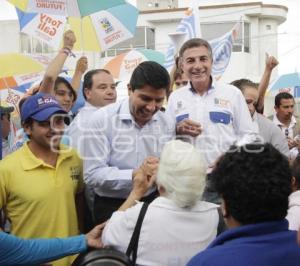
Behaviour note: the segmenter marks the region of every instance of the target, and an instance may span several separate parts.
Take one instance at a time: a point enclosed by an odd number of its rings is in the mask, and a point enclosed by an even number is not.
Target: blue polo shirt
[[[284,219],[284,220],[247,225],[232,229],[226,231],[220,235],[209,245],[207,249],[193,257],[188,264],[188,266],[205,266],[209,265],[218,266],[300,266],[300,247],[297,243],[297,231],[288,231],[288,221]]]

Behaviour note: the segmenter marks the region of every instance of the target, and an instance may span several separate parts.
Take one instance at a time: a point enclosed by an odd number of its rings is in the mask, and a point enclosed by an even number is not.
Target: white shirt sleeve
[[[138,204],[130,208],[125,211],[118,211],[114,212],[112,216],[106,225],[102,234],[102,241],[105,246],[110,246],[114,247],[120,251],[125,252],[128,246],[134,230],[142,205],[142,203],[138,203]]]
[[[84,136],[84,176],[85,182],[93,187],[101,187],[101,190],[106,190],[106,193],[113,192],[112,194],[117,192],[121,195],[128,195],[128,185],[132,180],[132,175],[133,169],[125,169],[121,170],[117,167],[110,167],[108,163],[110,159],[111,149],[112,149],[108,134],[108,126],[107,119],[111,119],[103,113],[105,112],[97,111],[92,116],[89,122],[89,132]]]
[[[233,106],[233,126],[235,131],[238,138],[238,145],[242,145],[253,142],[256,138],[258,134],[258,131],[254,129],[251,116],[249,110],[247,106],[244,98],[241,92],[237,91],[238,92],[234,95]]]

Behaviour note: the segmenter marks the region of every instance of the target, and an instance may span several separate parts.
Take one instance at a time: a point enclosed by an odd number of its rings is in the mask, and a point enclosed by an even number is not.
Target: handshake
[[[147,191],[154,185],[158,168],[159,162],[159,158],[152,156],[150,156],[145,159],[140,167],[134,170],[132,175],[133,179],[133,190],[135,193],[137,197],[142,198]]]

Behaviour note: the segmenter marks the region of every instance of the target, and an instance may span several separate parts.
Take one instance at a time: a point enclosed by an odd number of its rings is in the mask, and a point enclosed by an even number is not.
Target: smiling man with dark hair
[[[89,125],[90,133],[85,135],[84,144],[85,151],[84,154],[84,177],[87,184],[93,187],[96,194],[94,208],[94,215],[97,223],[103,222],[110,218],[111,214],[119,208],[130,193],[132,186],[132,181],[139,167],[152,168],[148,165],[158,161],[163,145],[174,136],[174,126],[161,110],[170,82],[169,75],[165,68],[155,62],[147,61],[137,66],[132,75],[129,86],[129,97],[120,102],[109,105],[93,113]],[[152,201],[157,195],[154,187],[147,194],[145,201]],[[149,175],[153,175],[156,169],[149,169]]]

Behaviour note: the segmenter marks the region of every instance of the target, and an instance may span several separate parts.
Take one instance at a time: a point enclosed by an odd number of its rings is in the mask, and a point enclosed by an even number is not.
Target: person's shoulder
[[[79,155],[76,149],[75,149],[70,146],[64,144],[60,144],[60,152],[61,156],[67,157],[71,157],[73,159],[78,161],[79,162],[83,161],[82,160]]]
[[[143,205],[143,202],[137,202],[137,204],[129,208],[124,211],[115,211],[109,221],[110,223],[114,223],[118,221],[124,224],[124,226],[128,229],[134,229],[135,226],[140,212]]]
[[[110,120],[112,116],[116,115],[119,111],[125,100],[122,100],[108,105],[100,108],[92,113],[91,116],[91,120],[99,120],[97,119],[104,120]]]
[[[173,91],[170,95],[169,100],[170,98],[174,98],[181,97],[183,95],[185,96],[189,94],[191,92],[191,88],[190,84],[189,84],[185,86],[177,89]]]
[[[242,95],[241,91],[236,87],[236,86],[219,81],[215,81],[214,84],[218,93],[222,93],[230,95]]]
[[[299,115],[294,115],[296,122],[297,125],[300,125],[300,119]]]
[[[22,158],[24,156],[25,142],[24,145],[23,145],[19,148],[11,153],[5,156],[0,162],[1,166],[4,162],[5,164],[14,163],[15,165],[15,162]]]
[[[222,255],[222,253],[221,253],[217,250],[214,248],[210,248],[212,249],[207,249],[203,251],[200,252],[193,257],[191,259],[188,263],[187,266],[197,266],[212,265],[216,266],[223,265],[227,265],[222,263],[221,264],[217,263],[220,262],[220,258],[219,255],[223,256]]]
[[[257,117],[258,121],[260,121],[265,124],[274,127],[272,126],[277,127],[273,122],[271,122],[273,121],[263,115],[259,113],[257,113]]]
[[[1,173],[3,174],[5,173],[9,175],[11,174],[13,175],[17,172],[15,171],[20,171],[21,162],[23,157],[26,156],[26,155],[23,150],[24,150],[24,145],[17,150],[5,156],[0,162],[0,175]],[[18,162],[17,164],[15,163]]]

